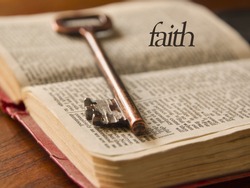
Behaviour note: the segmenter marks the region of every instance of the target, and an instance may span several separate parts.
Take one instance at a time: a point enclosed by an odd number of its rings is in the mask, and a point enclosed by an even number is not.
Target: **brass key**
[[[107,16],[103,14],[99,15],[86,15],[75,13],[77,14],[63,15],[59,16],[55,21],[53,25],[53,29],[59,33],[70,34],[81,34],[85,38],[93,53],[96,59],[97,65],[100,71],[107,82],[114,96],[114,99],[100,100],[93,100],[89,98],[85,99],[86,115],[87,120],[91,121],[92,124],[99,126],[108,126],[112,124],[121,123],[128,121],[129,126],[132,132],[136,135],[142,135],[145,131],[145,123],[139,112],[126,89],[122,81],[116,72],[105,53],[100,44],[94,34],[101,31],[111,30],[112,26],[111,20]],[[89,24],[82,26],[69,26],[68,22],[78,20],[88,20],[91,19],[96,19],[100,24],[90,25]]]

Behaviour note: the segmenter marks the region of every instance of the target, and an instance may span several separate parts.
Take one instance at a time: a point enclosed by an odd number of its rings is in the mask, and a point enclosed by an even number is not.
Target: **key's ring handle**
[[[107,15],[103,14],[89,14],[77,13],[73,13],[71,14],[63,14],[56,17],[52,25],[53,28],[56,32],[66,34],[79,34],[80,27],[81,28],[83,28],[93,32],[105,31],[111,29],[112,27],[112,23],[110,19]],[[90,24],[75,26],[71,26],[67,25],[67,22],[79,20],[87,20],[89,19],[95,19],[100,22],[98,23],[100,24],[94,24],[90,25]]]

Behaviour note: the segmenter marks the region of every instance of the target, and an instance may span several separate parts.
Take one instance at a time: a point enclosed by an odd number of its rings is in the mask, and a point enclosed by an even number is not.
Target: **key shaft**
[[[104,77],[108,84],[108,85],[112,92],[123,113],[127,120],[128,120],[131,131],[136,135],[140,135],[144,133],[145,129],[145,123],[141,115],[129,94],[120,78],[113,67],[105,53],[100,44],[95,36],[95,33],[89,29],[85,28],[80,28],[80,31],[79,29],[80,34],[86,38],[87,42],[91,49],[96,59],[96,62],[100,71]]]

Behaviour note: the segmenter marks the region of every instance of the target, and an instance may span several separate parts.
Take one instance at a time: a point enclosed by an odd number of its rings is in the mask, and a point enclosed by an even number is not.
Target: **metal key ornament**
[[[84,101],[84,104],[86,108],[86,119],[90,121],[91,121],[92,124],[96,126],[109,126],[109,125],[118,123],[123,124],[126,119],[125,117],[118,106],[116,101],[115,99],[97,100],[93,101],[92,99],[88,98],[87,97]]]
[[[53,25],[53,29],[59,33],[68,34],[81,34],[85,38],[93,53],[96,59],[97,66],[108,84],[110,89],[114,95],[114,99],[100,100],[93,100],[89,98],[85,99],[84,104],[86,108],[86,118],[93,124],[97,126],[106,126],[113,125],[119,123],[124,123],[128,122],[130,128],[132,132],[136,135],[142,135],[145,131],[145,123],[139,112],[126,89],[122,81],[116,72],[106,55],[95,35],[98,32],[110,30],[112,26],[111,20],[105,14],[99,15],[84,15],[81,13],[76,13],[74,14],[68,14],[62,15],[57,17]],[[90,24],[77,26],[70,26],[68,23],[72,21],[81,20],[84,22],[84,20],[95,19],[100,22],[99,24],[91,25]]]

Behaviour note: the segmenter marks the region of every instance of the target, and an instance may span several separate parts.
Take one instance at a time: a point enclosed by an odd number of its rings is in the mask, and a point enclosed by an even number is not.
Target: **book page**
[[[103,12],[110,16],[113,22],[113,31],[112,35],[108,37],[100,38],[102,44],[110,60],[119,74],[127,74],[172,68],[177,67],[233,59],[238,59],[243,57],[250,56],[248,44],[234,31],[205,8],[188,2],[128,2],[104,6],[98,9],[94,9],[95,12]],[[31,16],[4,17],[0,19],[0,42],[1,46],[0,55],[13,71],[18,81],[23,86],[42,84],[99,76],[92,54],[84,39],[80,37],[75,37],[59,34],[53,31],[51,25],[56,14],[41,14],[43,15]],[[186,32],[191,31],[194,35],[194,47],[173,47],[168,46],[154,47],[150,46],[151,37],[150,33],[156,24],[161,21],[164,23],[157,28],[157,31],[163,31],[167,33],[176,31],[177,29],[182,30],[183,22],[186,22]],[[183,41],[188,45],[188,38]],[[173,30],[170,25],[174,26]]]
[[[30,87],[26,89],[24,95],[31,93],[34,98],[37,98],[41,105],[45,106],[83,147],[92,152],[107,155],[117,155],[141,151],[160,147],[175,142],[213,134],[235,128],[238,130],[249,128],[250,122],[250,59],[232,63],[207,64],[198,66],[143,73],[122,77],[128,89],[140,111],[147,125],[147,134],[138,137],[132,134],[128,128],[106,128],[96,127],[90,124],[85,118],[85,112],[83,102],[84,98],[89,97],[96,99],[108,98],[112,97],[105,82],[102,78],[94,78],[47,85]],[[48,132],[47,134],[53,138],[52,132]],[[38,113],[35,110],[30,112],[31,114]],[[28,110],[30,106],[26,103]]]

